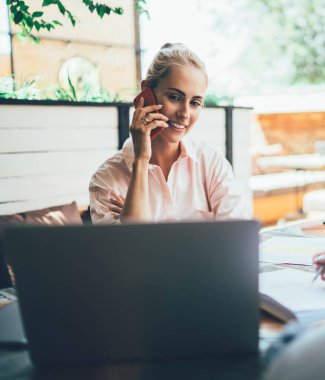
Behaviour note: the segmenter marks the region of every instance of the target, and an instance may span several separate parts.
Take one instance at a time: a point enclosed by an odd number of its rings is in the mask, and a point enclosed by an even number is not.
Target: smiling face
[[[206,78],[201,70],[191,65],[174,68],[166,78],[160,80],[154,91],[157,100],[157,104],[163,104],[162,113],[169,118],[168,122],[169,128],[163,130],[155,140],[162,139],[166,141],[177,143],[189,132],[197,120],[202,109],[206,87]]]

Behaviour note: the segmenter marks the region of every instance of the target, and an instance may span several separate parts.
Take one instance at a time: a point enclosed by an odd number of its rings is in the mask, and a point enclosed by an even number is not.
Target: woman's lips
[[[182,124],[177,123],[170,121],[168,121],[168,125],[173,129],[179,132],[181,132],[185,130],[186,126]]]

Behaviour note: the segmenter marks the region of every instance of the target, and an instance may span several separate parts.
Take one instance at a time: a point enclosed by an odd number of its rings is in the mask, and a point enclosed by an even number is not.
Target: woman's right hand
[[[162,107],[162,105],[153,105],[144,107],[144,100],[143,96],[140,100],[138,105],[135,110],[130,128],[130,134],[131,132],[134,148],[135,160],[145,160],[149,162],[152,153],[151,149],[151,145],[150,134],[152,130],[158,127],[167,128],[168,126],[167,122],[168,118],[163,114],[158,112]]]

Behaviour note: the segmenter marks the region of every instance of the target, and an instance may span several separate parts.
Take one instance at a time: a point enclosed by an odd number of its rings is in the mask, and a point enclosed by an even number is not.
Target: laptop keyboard
[[[17,300],[16,288],[6,288],[0,290],[0,304],[2,304],[10,302]]]

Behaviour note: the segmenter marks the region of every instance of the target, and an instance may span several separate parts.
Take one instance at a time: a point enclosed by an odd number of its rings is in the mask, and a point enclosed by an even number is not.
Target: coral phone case
[[[136,97],[133,102],[135,107],[137,107],[141,97],[143,97],[145,102],[144,101],[144,106],[154,105],[157,104],[154,94],[151,88],[149,87],[145,87]],[[159,127],[152,130],[150,135],[151,141],[164,129]]]

